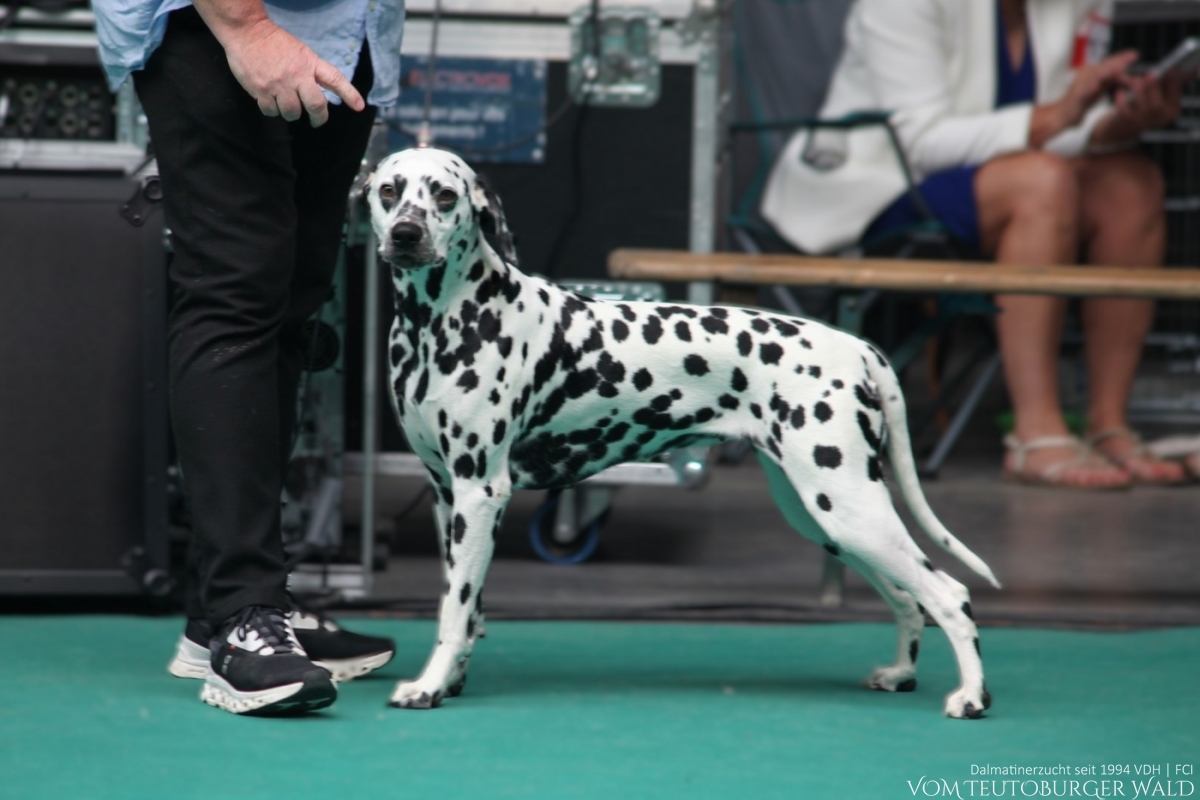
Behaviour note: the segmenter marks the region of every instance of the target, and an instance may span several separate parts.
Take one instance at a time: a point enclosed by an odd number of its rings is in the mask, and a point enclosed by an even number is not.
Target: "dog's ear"
[[[476,215],[480,229],[488,243],[506,263],[517,265],[517,256],[513,234],[508,226],[499,197],[491,188],[483,176],[477,174],[472,189],[472,205]]]
[[[373,171],[365,176],[360,178],[356,186],[353,188],[351,193],[355,200],[365,200],[373,184],[375,175]]]

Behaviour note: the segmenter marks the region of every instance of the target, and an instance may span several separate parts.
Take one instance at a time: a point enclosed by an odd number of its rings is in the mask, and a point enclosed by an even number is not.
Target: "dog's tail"
[[[997,588],[1001,585],[986,563],[953,535],[937,517],[929,505],[919,483],[907,422],[906,407],[897,376],[889,364],[875,348],[864,343],[864,355],[868,373],[878,388],[879,399],[887,428],[887,449],[896,479],[905,502],[922,529],[942,548]]]

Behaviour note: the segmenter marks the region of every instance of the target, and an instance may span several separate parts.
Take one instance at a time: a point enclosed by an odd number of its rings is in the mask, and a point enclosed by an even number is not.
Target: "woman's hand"
[[[1135,82],[1129,88],[1119,91],[1114,98],[1113,110],[1098,122],[1092,136],[1092,144],[1101,145],[1133,141],[1143,131],[1161,128],[1170,124],[1182,114],[1181,99],[1185,78],[1177,72],[1169,72],[1160,78],[1151,75],[1135,76]]]
[[[1071,84],[1064,96],[1057,101],[1035,107],[1031,121],[1029,143],[1032,148],[1039,148],[1059,133],[1079,124],[1094,104],[1111,92],[1132,89],[1138,80],[1138,76],[1129,75],[1129,69],[1137,59],[1137,52],[1129,50],[1114,55],[1094,64],[1085,65],[1077,71]]]

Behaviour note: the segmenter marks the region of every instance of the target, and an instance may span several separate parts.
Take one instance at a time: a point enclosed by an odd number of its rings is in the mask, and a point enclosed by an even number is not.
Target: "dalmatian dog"
[[[519,272],[499,200],[465,162],[445,151],[423,149],[398,152],[382,160],[365,187],[381,261],[390,267],[397,311],[390,332],[390,377],[395,412],[409,443],[427,468],[434,489],[445,580],[435,648],[419,677],[396,685],[390,704],[404,708],[431,708],[461,691],[482,620],[481,594],[498,524],[514,490],[565,487],[620,462],[647,459],[672,448],[739,438],[750,439],[766,472],[772,494],[791,526],[857,571],[879,591],[896,616],[899,632],[895,663],[872,671],[865,684],[881,691],[911,691],[926,611],[946,633],[957,659],[962,684],[945,698],[945,713],[952,718],[979,718],[990,703],[967,588],[931,563],[914,542],[891,503],[881,462],[885,446],[902,495],[922,528],[936,543],[995,586],[999,585],[988,566],[950,533],[930,509],[917,480],[899,381],[882,355],[868,343],[817,322],[743,308],[596,301]]]

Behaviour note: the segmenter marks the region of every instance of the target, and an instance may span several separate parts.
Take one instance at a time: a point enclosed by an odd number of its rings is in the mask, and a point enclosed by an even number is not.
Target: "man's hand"
[[[316,56],[312,50],[268,18],[260,0],[194,0],[194,5],[225,50],[232,73],[245,90],[254,98],[263,114],[270,117],[280,116],[289,121],[295,121],[306,112],[313,127],[318,127],[328,120],[328,103],[321,89],[329,89],[356,112],[366,106],[360,94],[337,68]]]

